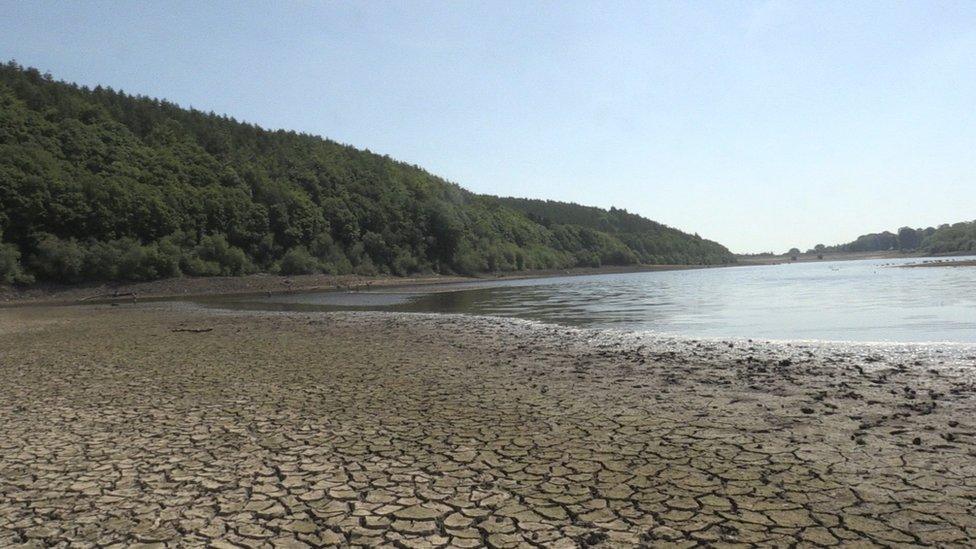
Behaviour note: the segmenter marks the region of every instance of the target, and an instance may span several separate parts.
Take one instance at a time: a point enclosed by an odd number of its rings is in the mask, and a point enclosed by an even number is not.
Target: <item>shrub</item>
[[[117,270],[117,278],[122,280],[143,281],[179,276],[180,249],[170,242],[155,243],[143,246],[132,240],[124,240],[118,242],[121,253]]]
[[[36,247],[36,251],[29,261],[29,267],[39,278],[50,281],[66,283],[78,282],[82,280],[85,261],[85,251],[74,239],[62,240],[52,235],[46,235],[41,237]]]
[[[281,255],[282,250],[275,242],[272,234],[266,234],[254,247],[251,255],[257,264],[264,268],[269,268],[275,263],[275,259]]]
[[[180,266],[181,271],[192,276],[221,276],[221,267],[217,262],[205,260],[193,254],[185,256],[181,259]]]
[[[183,260],[180,265],[184,272],[198,276],[215,276],[219,275],[228,276],[238,275],[253,272],[253,266],[242,250],[229,244],[222,234],[204,236],[199,243]]]
[[[311,274],[319,271],[319,263],[317,259],[311,255],[307,249],[303,246],[296,246],[288,251],[281,260],[280,269],[281,274],[290,275]]]
[[[86,246],[82,270],[85,278],[91,280],[114,280],[118,278],[118,268],[123,252],[120,248],[119,241],[92,241]]]
[[[350,244],[346,249],[344,255],[346,256],[353,268],[353,272],[357,274],[363,274],[368,271],[368,274],[375,274],[377,271],[375,266],[366,251],[363,243],[358,241]]]
[[[164,239],[152,245],[153,251],[151,258],[152,263],[158,277],[176,277],[181,275],[180,266],[182,251],[175,241]]]
[[[471,274],[488,270],[488,265],[484,258],[471,248],[465,247],[463,250],[458,252],[455,257],[455,268],[459,273],[466,274]]]
[[[583,250],[576,253],[576,260],[577,266],[586,267],[601,267],[601,261],[599,255],[595,252],[588,250]]]
[[[104,281],[145,281],[181,275],[179,267],[181,250],[173,240],[165,239],[159,242],[145,245],[134,239],[128,238],[106,241],[91,241],[87,243],[80,243],[72,239],[64,240],[49,235],[42,238],[30,263],[31,269],[42,279],[66,283],[79,282],[83,280]]]
[[[333,240],[328,234],[323,233],[315,238],[309,247],[309,253],[319,260],[318,269],[325,273],[334,274],[348,274],[352,272],[353,266],[340,245]]]
[[[355,270],[352,264],[347,257],[343,256],[333,261],[327,260],[321,263],[321,271],[328,274],[336,275],[351,274]]]
[[[362,242],[364,249],[374,264],[383,266],[392,264],[394,255],[394,251],[380,234],[368,231],[363,235]]]
[[[402,248],[398,249],[394,258],[392,267],[394,274],[402,276],[419,271],[419,261],[406,250]]]
[[[375,265],[369,257],[364,257],[360,263],[354,267],[353,272],[358,275],[363,276],[376,276],[379,272]]]
[[[20,263],[21,254],[16,246],[11,244],[0,243],[0,283],[5,284],[28,284],[33,282],[33,277],[24,272]]]
[[[118,264],[117,273],[117,277],[121,279],[137,281],[144,280],[150,280],[155,278],[155,270],[152,265],[149,251],[145,248],[132,241],[123,241],[118,243],[121,252]]]

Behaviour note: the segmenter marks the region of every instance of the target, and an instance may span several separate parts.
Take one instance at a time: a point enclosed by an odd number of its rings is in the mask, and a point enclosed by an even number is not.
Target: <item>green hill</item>
[[[0,67],[0,282],[124,280],[142,280],[183,275],[233,275],[262,271],[292,274],[313,272],[409,274],[415,272],[466,273],[638,263],[727,263],[735,260],[725,247],[620,210],[606,210],[556,202],[498,198],[474,194],[414,166],[318,137],[286,131],[270,131],[223,116],[182,108],[166,101],[130,95],[104,87],[91,89],[60,81],[10,62]]]
[[[507,197],[497,199],[502,204],[525,214],[532,220],[552,229],[558,233],[560,229],[573,231],[586,230],[605,234],[624,245],[622,262],[660,263],[676,264],[713,263],[729,263],[727,248],[717,243],[688,234],[624,210],[612,207],[608,210],[565,202]]]

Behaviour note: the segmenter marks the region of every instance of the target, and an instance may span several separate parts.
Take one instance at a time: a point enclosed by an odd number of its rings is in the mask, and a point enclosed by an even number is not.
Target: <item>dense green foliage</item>
[[[516,198],[498,198],[499,203],[524,213],[532,220],[552,229],[559,239],[561,233],[568,230],[581,235],[576,238],[595,254],[599,255],[603,264],[633,263],[704,264],[725,263],[729,261],[729,251],[723,246],[695,235],[690,237],[685,233],[623,210],[611,207],[609,211],[603,209],[553,201]],[[589,246],[587,242],[602,242],[600,247]]]
[[[630,263],[721,263],[734,261],[725,247],[616,209],[608,211],[569,204],[478,196],[413,166],[311,135],[266,130],[223,116],[180,108],[175,104],[100,87],[90,89],[52,80],[50,76],[9,63],[0,68],[0,282],[27,283],[33,279],[73,283],[94,280],[144,280],[181,275],[234,275],[263,271],[291,274],[318,272],[345,273],[481,272]]]
[[[896,234],[887,231],[862,235],[852,242],[828,247],[818,245],[815,251],[850,252],[896,251],[915,251],[936,254],[949,253],[976,252],[976,221],[942,225],[937,228],[932,227],[915,229],[903,226]]]
[[[920,248],[927,252],[932,253],[976,252],[976,220],[969,222],[963,222],[950,225],[942,225],[933,232],[929,234],[921,241]]]

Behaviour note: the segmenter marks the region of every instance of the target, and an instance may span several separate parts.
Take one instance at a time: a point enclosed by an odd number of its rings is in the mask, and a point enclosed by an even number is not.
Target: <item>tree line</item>
[[[605,210],[558,202],[509,199],[474,194],[408,163],[311,135],[287,131],[270,131],[229,117],[183,108],[170,102],[103,87],[88,88],[54,80],[50,75],[10,62],[0,66],[0,281],[8,283],[153,280],[162,277],[236,275],[256,272],[357,274],[469,273],[645,263],[712,264],[734,262],[733,256],[721,245],[617,209]]]
[[[852,242],[831,246],[818,245],[807,253],[840,252],[864,252],[887,251],[920,252],[934,254],[972,252],[976,253],[976,220],[968,222],[961,222],[953,224],[944,224],[937,227],[920,228],[902,227],[895,233],[887,231],[862,235]]]

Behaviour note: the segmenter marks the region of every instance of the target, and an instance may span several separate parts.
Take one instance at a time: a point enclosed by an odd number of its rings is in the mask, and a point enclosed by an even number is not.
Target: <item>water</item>
[[[922,262],[920,258],[801,263],[776,265],[493,281],[380,291],[295,294],[265,298],[237,298],[220,306],[278,310],[351,309],[456,313],[516,317],[572,326],[634,330],[693,337],[735,337],[764,339],[881,342],[949,342],[976,343],[976,267],[899,268],[895,265]]]

